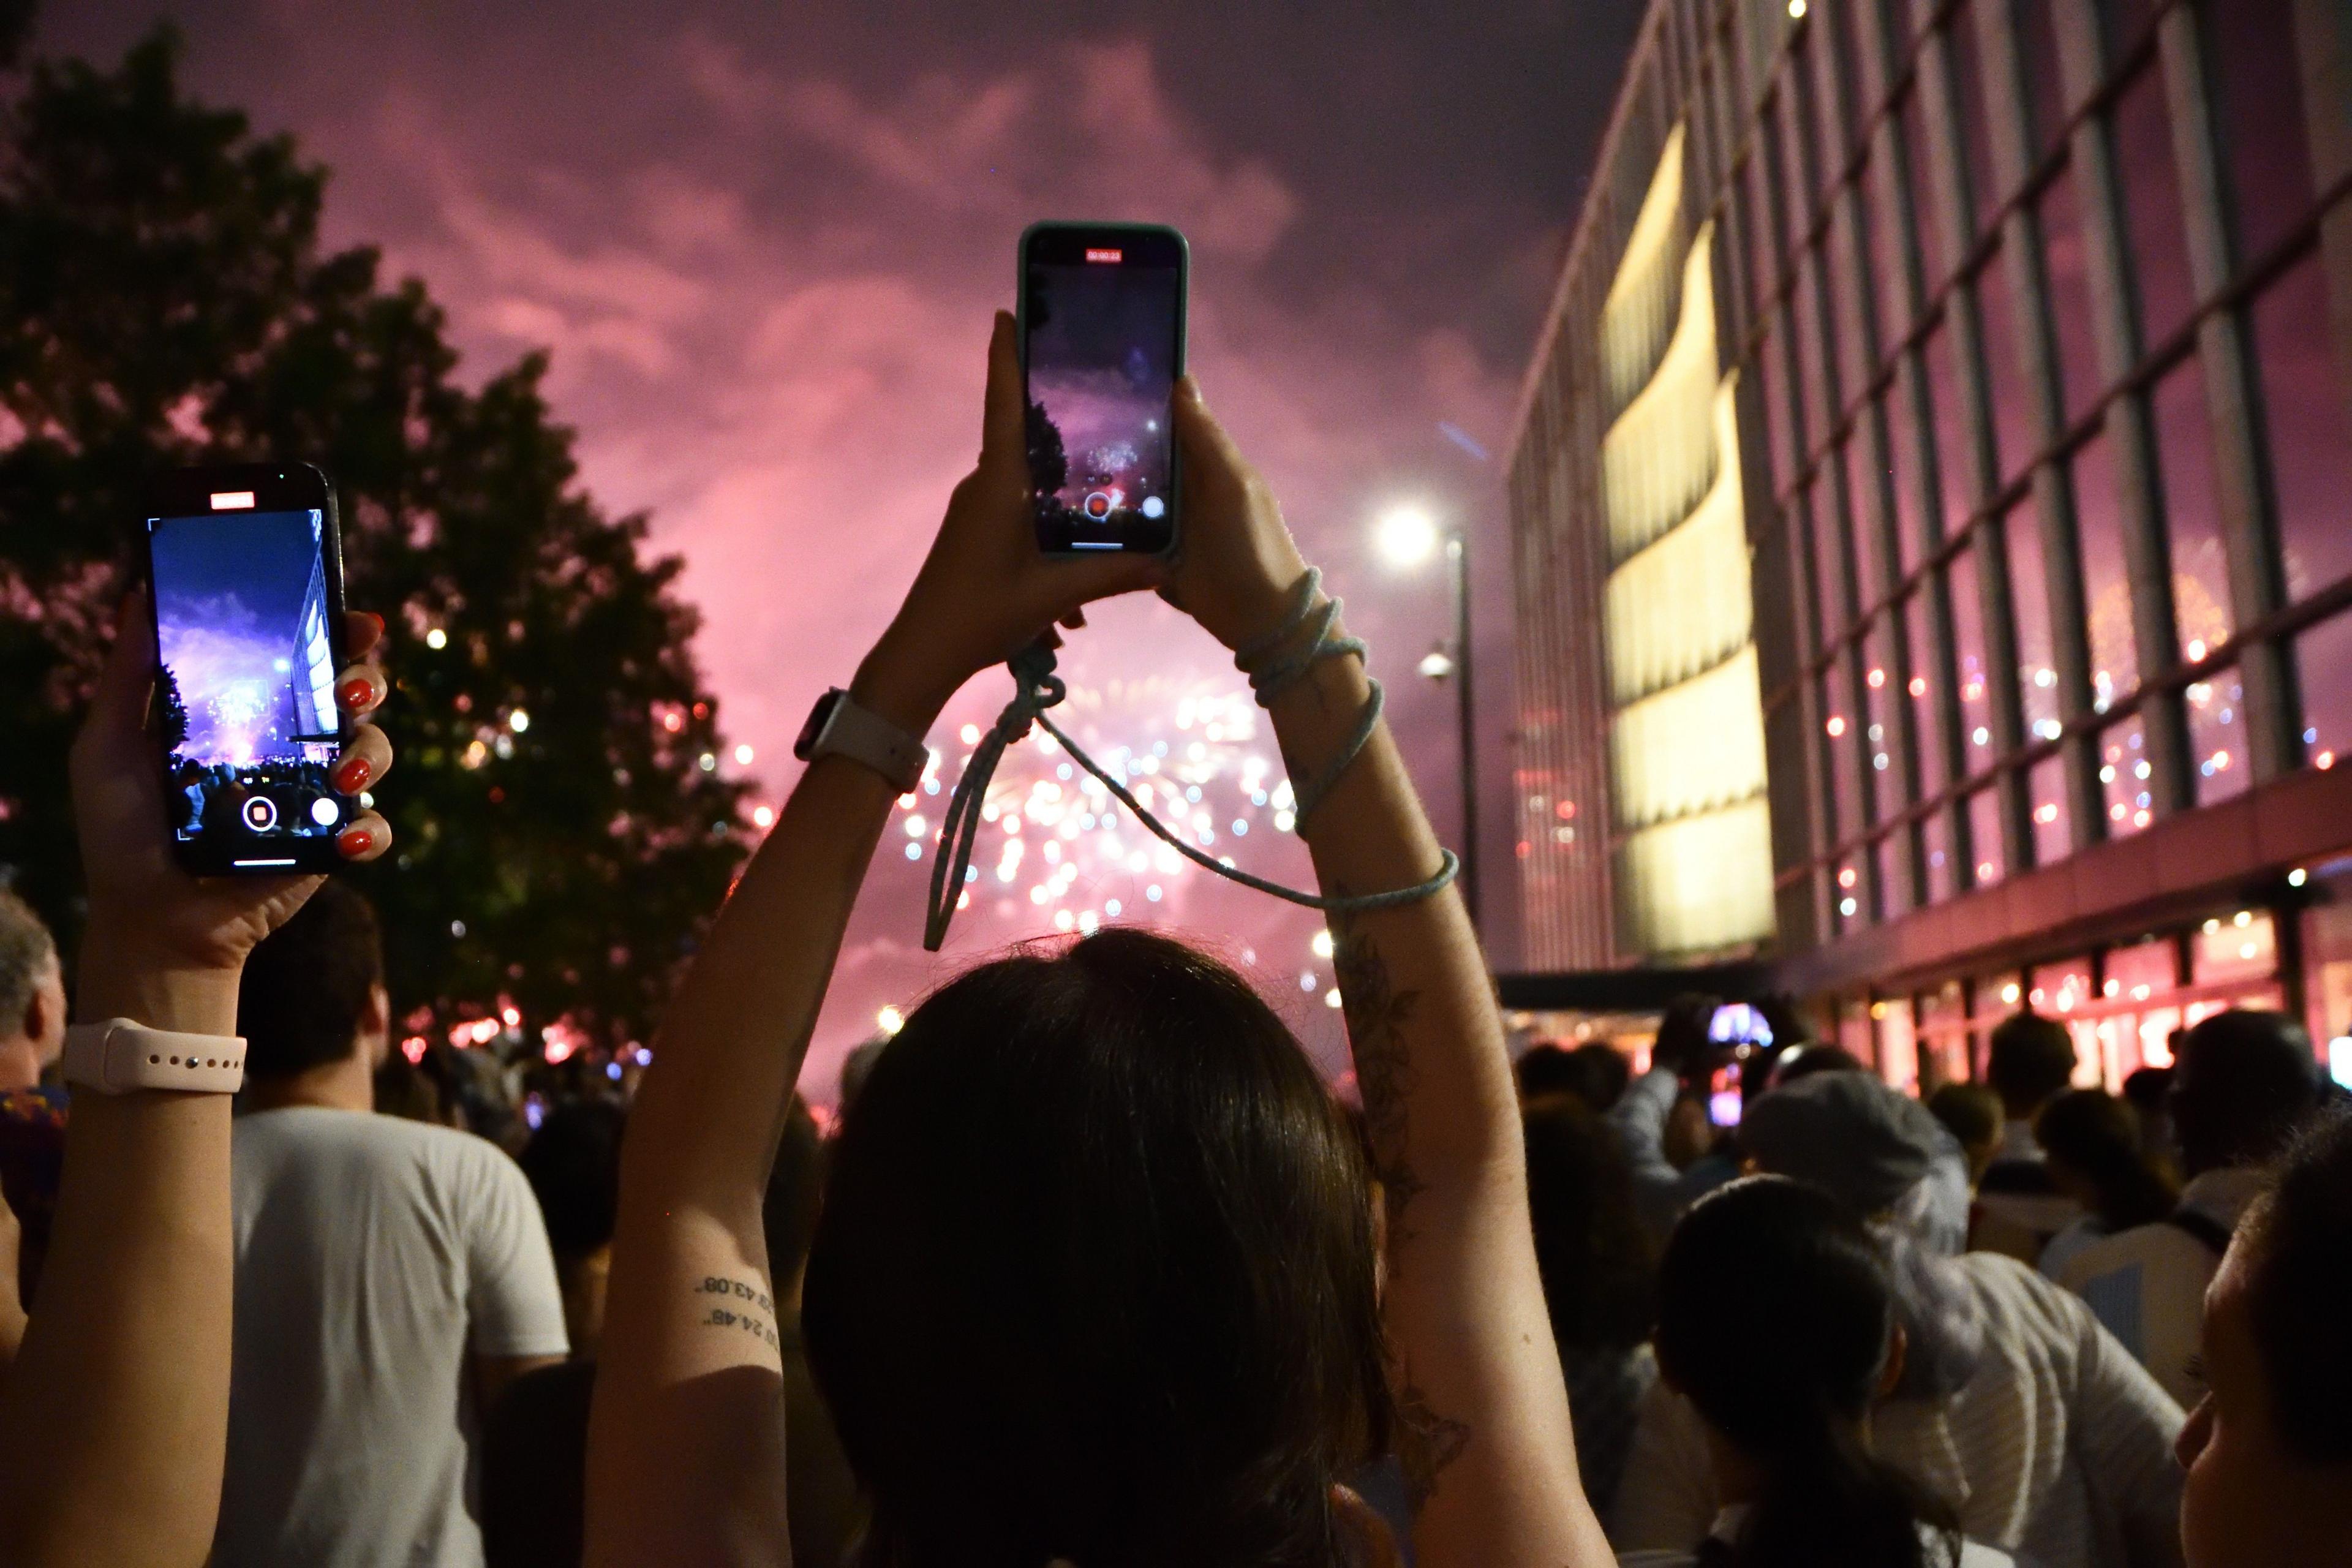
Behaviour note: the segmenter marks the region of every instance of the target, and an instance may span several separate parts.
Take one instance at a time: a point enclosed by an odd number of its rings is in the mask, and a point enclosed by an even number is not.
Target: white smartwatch
[[[153,1089],[232,1094],[242,1087],[247,1043],[244,1038],[152,1030],[124,1017],[78,1025],[68,1028],[59,1068],[66,1081],[109,1094]]]
[[[929,764],[929,753],[926,742],[856,703],[847,691],[838,688],[828,689],[816,702],[793,745],[793,755],[806,763],[829,754],[841,754],[871,768],[894,784],[901,795],[916,790]]]

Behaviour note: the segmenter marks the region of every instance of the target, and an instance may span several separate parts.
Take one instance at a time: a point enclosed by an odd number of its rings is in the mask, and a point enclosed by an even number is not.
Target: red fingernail
[[[374,840],[372,833],[363,827],[352,827],[343,832],[338,838],[339,848],[345,857],[355,857],[365,853],[373,847]]]
[[[347,795],[355,794],[364,787],[371,774],[370,765],[364,757],[354,757],[346,761],[334,776],[335,786],[339,792]]]
[[[362,611],[358,613],[373,624],[376,637],[380,639],[385,629],[386,624],[383,616],[373,612]]]
[[[355,708],[366,700],[373,693],[372,682],[363,678],[354,678],[343,683],[339,693],[340,700],[345,707]]]

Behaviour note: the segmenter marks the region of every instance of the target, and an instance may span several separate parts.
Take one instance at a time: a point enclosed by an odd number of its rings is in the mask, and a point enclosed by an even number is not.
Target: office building
[[[1991,1024],[2028,1004],[2074,1022],[2089,1082],[2168,1060],[2170,1032],[2224,1005],[2277,1005],[2307,1018],[2322,1043],[2352,1035],[2352,11],[2322,0],[1654,0],[1633,54],[1525,385],[1509,473],[1519,621],[1518,865],[1530,966],[1578,972],[1754,957],[1895,1082],[1971,1075]]]

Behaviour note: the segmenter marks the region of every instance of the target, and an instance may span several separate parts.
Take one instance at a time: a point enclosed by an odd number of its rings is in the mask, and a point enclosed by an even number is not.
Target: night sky
[[[771,799],[791,784],[790,740],[816,693],[846,679],[895,604],[976,443],[990,310],[1012,303],[1014,239],[1036,217],[1160,220],[1183,228],[1192,247],[1190,361],[1210,402],[1271,479],[1309,558],[1321,562],[1391,688],[1391,710],[1443,836],[1456,837],[1453,696],[1412,674],[1450,616],[1442,570],[1395,577],[1368,550],[1370,519],[1402,499],[1471,527],[1476,573],[1486,906],[1498,964],[1517,956],[1508,788],[1509,604],[1500,468],[1506,422],[1642,6],[1634,0],[1370,8],[1263,4],[784,6],[709,0],[362,5],[260,0],[49,5],[36,47],[110,60],[161,15],[183,28],[190,84],[330,164],[329,240],[381,245],[392,271],[426,279],[475,377],[544,345],[557,414],[578,427],[587,484],[610,510],[649,509],[658,547],[682,553],[730,742],[749,743]],[[886,1002],[910,1003],[945,973],[1040,925],[974,908],[939,959],[919,951],[921,864],[886,847],[852,931],[806,1081],[829,1099],[833,1066]],[[1076,683],[1127,693],[1096,710],[1105,730],[1166,729],[1151,700],[1181,689],[1242,688],[1219,649],[1153,600],[1103,609],[1063,658]],[[1325,1060],[1337,1045],[1337,1016],[1301,993],[1314,916],[1193,878],[1152,912],[1251,964]],[[1253,869],[1303,879],[1301,847],[1268,833],[1233,852]],[[983,677],[950,710],[933,742],[992,716],[1006,686]]]

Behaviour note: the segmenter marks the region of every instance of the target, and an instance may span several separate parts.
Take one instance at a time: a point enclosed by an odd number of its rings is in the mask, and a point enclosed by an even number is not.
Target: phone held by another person
[[[342,569],[334,499],[326,475],[308,464],[187,468],[161,477],[142,511],[159,658],[151,719],[162,755],[165,826],[181,863],[193,874],[289,875],[330,870],[342,864],[336,836],[360,811],[359,803],[334,789],[330,774],[352,729],[335,700],[336,674],[344,665]]]
[[[1181,505],[1177,456],[1171,418],[1175,381],[1183,374],[1189,249],[1181,234],[1167,226],[1039,222],[1024,231],[1019,244],[1018,330],[1027,416],[1027,447],[1039,548],[1051,554],[1124,551],[1166,554],[1175,544]]]

